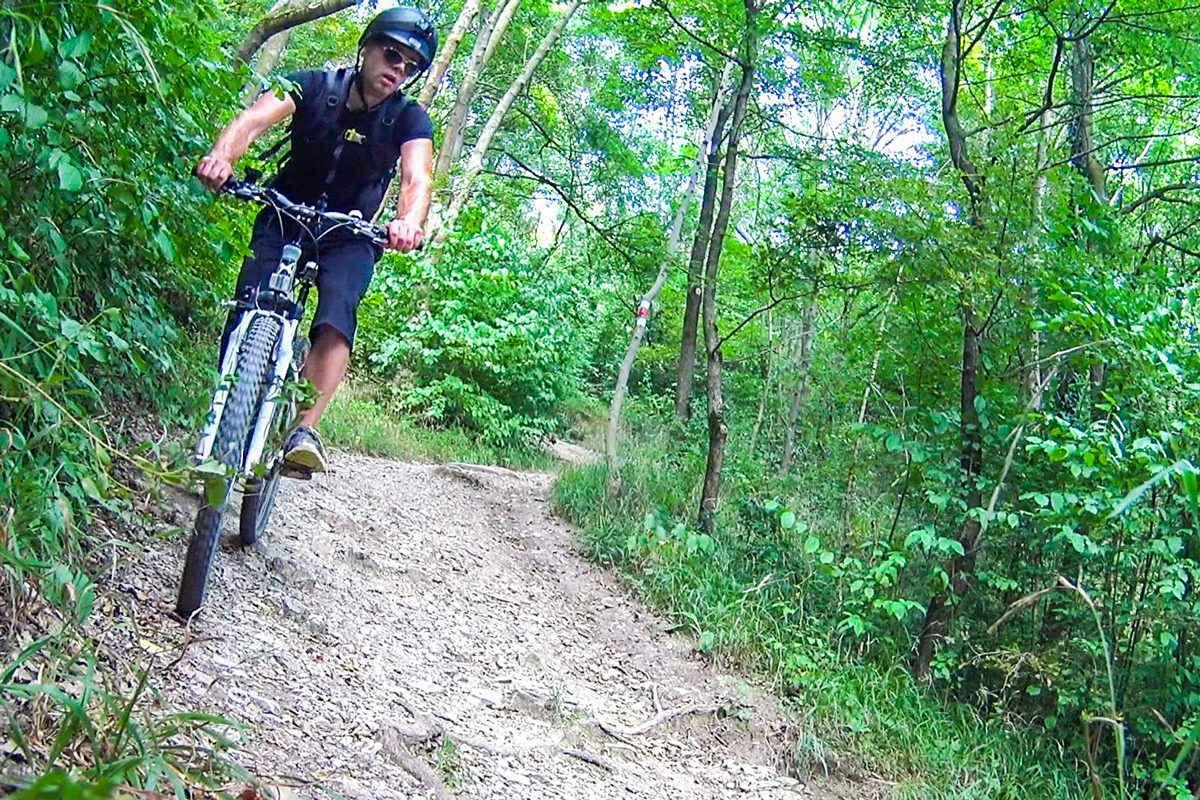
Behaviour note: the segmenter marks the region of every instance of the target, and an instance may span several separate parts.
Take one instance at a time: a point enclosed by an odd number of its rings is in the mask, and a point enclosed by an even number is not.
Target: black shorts
[[[310,328],[310,337],[319,327],[327,325],[338,331],[352,346],[357,324],[357,309],[369,287],[375,265],[383,253],[382,248],[372,242],[335,232],[322,238],[316,246],[306,234],[302,240],[301,265],[311,260],[318,263],[317,294],[318,301]],[[237,297],[250,285],[263,287],[279,262],[284,244],[295,239],[296,225],[285,220],[282,228],[278,217],[272,209],[263,209],[256,218],[250,245],[252,252],[243,262],[237,284]]]

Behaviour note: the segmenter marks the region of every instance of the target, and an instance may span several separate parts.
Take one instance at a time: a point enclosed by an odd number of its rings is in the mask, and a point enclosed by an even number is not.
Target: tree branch
[[[671,20],[681,31],[695,42],[719,55],[723,58],[743,67],[742,59],[722,49],[702,38],[686,26],[669,8],[665,0],[654,0],[654,5],[663,10]]]
[[[1128,214],[1133,212],[1142,206],[1154,200],[1162,198],[1170,192],[1183,190],[1200,188],[1198,185],[1191,183],[1175,183],[1163,186],[1144,195],[1135,201],[1119,209],[1120,213],[1124,214]]]

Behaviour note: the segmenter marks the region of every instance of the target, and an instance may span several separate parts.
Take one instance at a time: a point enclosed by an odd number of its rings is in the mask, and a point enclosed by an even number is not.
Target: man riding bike
[[[288,77],[297,87],[281,97],[267,91],[223,130],[208,154],[200,162],[195,173],[212,191],[220,190],[233,175],[234,165],[262,134],[290,116],[290,152],[270,185],[292,200],[371,219],[380,206],[399,163],[401,182],[395,218],[387,223],[388,248],[407,252],[422,245],[432,186],[432,124],[424,108],[404,97],[403,90],[432,65],[438,39],[430,18],[417,8],[401,7],[381,12],[364,28],[354,68],[301,72]],[[302,372],[319,393],[312,407],[303,412],[285,445],[284,461],[292,474],[310,475],[326,469],[325,453],[315,428],[347,369],[356,327],[356,313],[383,250],[369,241],[335,233],[321,240],[319,258],[314,243],[306,246],[303,258],[319,261],[318,304],[310,329],[311,349]],[[238,296],[248,287],[261,286],[278,263],[284,243],[296,237],[297,224],[267,210],[257,216],[250,244],[252,254],[244,260],[238,279]]]

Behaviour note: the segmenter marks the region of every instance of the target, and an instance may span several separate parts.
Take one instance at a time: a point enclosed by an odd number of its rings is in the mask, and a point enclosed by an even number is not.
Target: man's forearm
[[[238,117],[226,127],[218,137],[211,150],[212,155],[223,159],[234,165],[247,151],[253,142],[262,132],[259,126],[253,121],[244,117]]]
[[[402,182],[400,195],[396,210],[396,219],[403,219],[419,227],[423,227],[429,211],[432,182],[430,178],[423,176],[408,179]]]

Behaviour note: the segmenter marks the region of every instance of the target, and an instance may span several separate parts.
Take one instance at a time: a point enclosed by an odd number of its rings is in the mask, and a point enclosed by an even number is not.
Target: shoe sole
[[[311,446],[300,445],[287,453],[284,457],[285,465],[312,473],[326,471],[325,460],[317,450]]]

